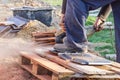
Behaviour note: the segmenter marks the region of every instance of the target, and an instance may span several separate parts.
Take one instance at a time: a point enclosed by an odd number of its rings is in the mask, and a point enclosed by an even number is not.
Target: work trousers
[[[67,6],[65,16],[65,23],[66,31],[67,39],[65,44],[69,47],[73,48],[74,49],[79,50],[81,49],[81,45],[86,43],[87,41],[87,39],[85,27],[85,22],[89,14],[90,9],[91,10],[94,10],[99,8],[108,4],[111,4],[113,12],[115,25],[115,34],[116,50],[117,58],[117,62],[120,62],[120,0],[67,0]]]

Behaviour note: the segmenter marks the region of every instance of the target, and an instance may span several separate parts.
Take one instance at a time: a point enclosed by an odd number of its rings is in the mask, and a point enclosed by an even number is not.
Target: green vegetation
[[[100,52],[102,54],[100,55],[106,56],[104,55],[108,53],[111,54],[115,53],[115,49],[114,44],[115,44],[114,41],[115,43],[114,34],[114,30],[101,30],[103,31],[97,32],[92,36],[88,38],[89,42],[98,43],[107,43],[110,45],[104,45],[101,47],[98,45],[95,49],[95,50]],[[87,27],[89,25],[93,25],[94,21],[95,21],[96,17],[89,16],[86,23]],[[112,12],[107,20],[108,21],[114,23],[113,18]]]
[[[94,16],[89,16],[86,21],[86,25],[85,23],[86,26],[93,25],[94,21],[95,23],[96,17]]]
[[[51,5],[54,6],[62,5],[62,0],[44,0],[42,1],[46,2]]]
[[[96,17],[94,16],[88,16],[86,23],[86,26],[93,25],[94,21],[95,23]],[[113,16],[112,12],[106,21],[114,23]]]
[[[115,42],[114,35],[114,30],[103,30],[99,32],[96,32],[95,34],[88,38],[89,42],[98,43],[106,43],[109,45],[104,44],[106,45],[103,44],[103,46],[99,46],[99,44],[95,49],[95,50],[100,52],[102,56],[106,56],[104,55],[109,53],[110,54],[116,53],[115,52],[115,50],[114,43],[115,45],[114,40]]]
[[[111,13],[106,21],[112,21],[110,22],[114,23],[113,14]]]

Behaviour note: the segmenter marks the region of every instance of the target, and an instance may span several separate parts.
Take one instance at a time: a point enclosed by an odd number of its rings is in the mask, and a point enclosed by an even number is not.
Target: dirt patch
[[[18,57],[17,59],[12,57],[10,58],[11,57],[7,58],[2,60],[1,59],[2,63],[0,63],[0,80],[38,80],[38,79],[34,77],[30,74],[21,68],[16,61],[17,61]]]

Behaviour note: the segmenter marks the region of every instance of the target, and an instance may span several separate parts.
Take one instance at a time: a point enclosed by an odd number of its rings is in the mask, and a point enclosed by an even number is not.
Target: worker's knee
[[[67,5],[66,11],[66,15],[68,15],[72,17],[72,15],[74,15],[78,16],[78,17],[82,15],[87,16],[88,14],[88,6],[87,8],[86,3],[81,0],[68,0]]]

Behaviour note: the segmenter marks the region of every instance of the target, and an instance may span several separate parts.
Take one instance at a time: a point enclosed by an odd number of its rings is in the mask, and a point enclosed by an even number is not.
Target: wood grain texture
[[[31,61],[36,63],[37,63],[37,64],[42,66],[46,68],[47,69],[48,69],[53,72],[57,74],[74,74],[74,72],[63,67],[55,63],[50,61],[35,54],[26,54],[25,52],[21,52],[22,54],[21,55],[26,57],[33,60]]]
[[[39,55],[43,56],[44,54],[44,57],[59,64],[67,68],[79,73],[87,74],[91,75],[89,74],[113,74],[113,72],[101,69],[98,68],[93,66],[83,65],[78,64],[70,62],[64,61],[66,60],[60,59],[58,56],[52,55],[50,52],[42,53],[43,54],[39,53],[39,49],[38,51],[36,51]]]

